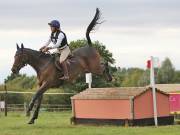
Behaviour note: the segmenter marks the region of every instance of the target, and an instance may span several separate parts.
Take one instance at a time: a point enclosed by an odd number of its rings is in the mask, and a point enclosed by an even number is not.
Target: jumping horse
[[[33,67],[37,74],[38,84],[39,87],[37,91],[32,98],[28,107],[27,112],[28,114],[33,108],[36,101],[37,103],[33,115],[28,123],[29,124],[33,124],[38,117],[40,107],[43,96],[43,93],[47,91],[50,88],[56,88],[63,85],[64,80],[60,80],[59,77],[63,75],[63,71],[61,67],[58,67],[55,61],[55,59],[51,54],[47,54],[40,51],[33,50],[28,48],[24,48],[23,44],[22,43],[20,48],[18,44],[17,45],[17,50],[14,57],[14,63],[11,69],[14,74],[17,74],[21,68],[28,64]],[[100,18],[100,12],[98,8],[97,7],[96,12],[96,13],[93,19],[89,25],[86,31],[86,37],[88,42],[86,46],[77,49],[73,51],[71,56],[66,60],[68,66],[69,76],[70,77],[68,81],[70,82],[77,78],[79,74],[90,72],[97,75],[102,75],[109,81],[113,80],[112,79],[111,75],[110,75],[107,63],[103,63],[101,62],[101,58],[99,52],[94,48],[92,46],[91,40],[89,34],[94,29],[97,24],[101,24],[98,22]]]

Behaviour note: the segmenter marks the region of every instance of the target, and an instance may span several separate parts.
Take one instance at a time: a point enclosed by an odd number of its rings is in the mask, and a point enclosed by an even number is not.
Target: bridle
[[[25,55],[22,51],[22,54],[16,54],[15,57],[17,57],[21,55],[23,55],[22,58],[21,62],[18,63],[20,64],[14,64],[13,67],[14,68],[17,70],[19,70],[23,67],[27,65],[28,61],[28,59],[27,55]]]

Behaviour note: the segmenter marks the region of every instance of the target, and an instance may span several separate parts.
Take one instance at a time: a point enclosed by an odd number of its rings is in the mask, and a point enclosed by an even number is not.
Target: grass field
[[[41,112],[40,116],[38,120],[34,125],[29,125],[25,123],[28,121],[28,118],[24,116],[24,114],[16,112],[17,113],[10,113],[9,112],[8,117],[4,117],[1,112],[0,117],[0,135],[180,135],[180,125],[165,126],[161,126],[157,128],[155,127],[128,127],[108,126],[93,126],[75,125],[71,125],[70,122],[71,112],[53,112],[49,113],[45,112]]]

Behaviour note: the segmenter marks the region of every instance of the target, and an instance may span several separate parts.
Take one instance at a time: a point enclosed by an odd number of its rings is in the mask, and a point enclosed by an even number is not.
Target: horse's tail
[[[92,30],[95,30],[95,26],[98,24],[101,24],[103,22],[98,22],[100,18],[101,14],[99,9],[97,7],[96,9],[96,13],[93,19],[87,28],[86,32],[86,36],[88,43],[89,46],[92,46],[92,44],[89,34]]]

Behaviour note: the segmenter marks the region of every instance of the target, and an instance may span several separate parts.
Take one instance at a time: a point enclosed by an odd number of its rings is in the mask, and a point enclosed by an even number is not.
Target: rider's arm
[[[48,46],[51,42],[51,41],[50,37],[47,42],[38,50],[43,51],[44,51],[44,49],[48,47]]]
[[[61,44],[62,41],[64,37],[64,34],[62,33],[60,33],[57,40],[56,44],[53,44],[51,47],[51,49],[58,48]]]

